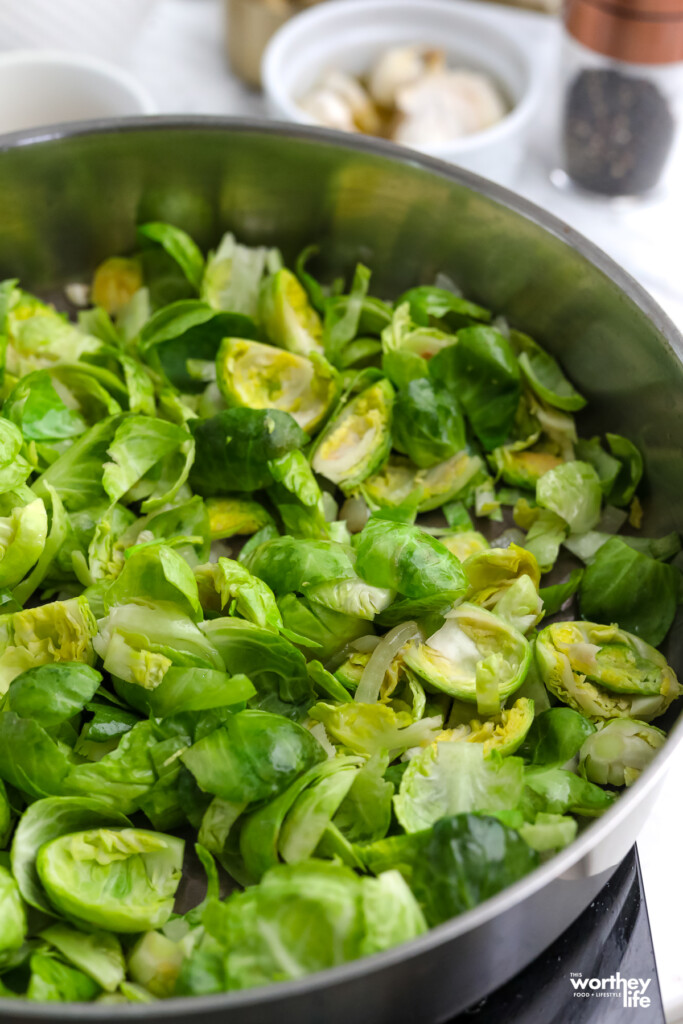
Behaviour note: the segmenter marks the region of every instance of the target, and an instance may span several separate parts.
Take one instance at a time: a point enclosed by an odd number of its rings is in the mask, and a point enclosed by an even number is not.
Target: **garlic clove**
[[[396,106],[400,115],[393,136],[394,140],[406,145],[423,146],[444,142],[482,130],[501,120],[507,112],[501,94],[487,76],[475,72],[438,70],[424,76],[415,82],[400,89],[396,97]]]
[[[299,101],[299,107],[315,121],[323,126],[343,131],[352,132],[357,131],[350,106],[346,100],[336,92],[323,88],[315,88]]]
[[[376,108],[367,91],[358,80],[347,73],[337,70],[332,70],[325,75],[320,84],[321,88],[335,93],[348,104],[355,124],[360,131],[370,134],[377,134],[381,128],[381,121]]]
[[[390,49],[381,55],[370,72],[368,83],[370,94],[375,102],[386,108],[395,106],[396,95],[400,89],[419,79],[425,72],[425,57],[415,45]]]
[[[472,131],[482,130],[491,126],[504,118],[507,113],[507,107],[500,90],[489,76],[482,73],[462,70],[445,72],[448,77],[452,94],[459,94],[472,111]]]

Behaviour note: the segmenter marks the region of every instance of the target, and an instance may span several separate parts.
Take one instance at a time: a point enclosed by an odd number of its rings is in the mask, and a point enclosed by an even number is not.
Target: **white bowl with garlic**
[[[543,92],[543,75],[507,25],[495,24],[495,12],[466,0],[330,0],[295,16],[274,35],[263,56],[262,79],[270,113],[278,119],[383,137],[446,160],[505,184],[512,182],[524,151],[525,139]]]

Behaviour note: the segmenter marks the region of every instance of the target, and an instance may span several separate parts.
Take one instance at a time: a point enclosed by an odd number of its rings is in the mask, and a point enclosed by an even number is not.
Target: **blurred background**
[[[400,141],[415,140],[422,149],[498,180],[548,209],[591,238],[644,284],[679,325],[683,325],[683,301],[678,280],[682,246],[671,225],[683,226],[683,159],[683,0],[628,0],[614,9],[595,0],[570,0],[564,19],[557,0],[520,0],[520,7],[477,0],[288,0],[59,0],[2,0],[0,7],[0,85],[16,97],[13,78],[3,77],[2,59],[20,50],[51,50],[74,58],[86,54],[124,69],[144,93],[130,109],[119,103],[105,113],[189,113],[322,121],[338,128],[346,117],[327,87],[326,75],[353,70],[355,82],[371,72],[381,56],[409,47],[441,51],[447,70],[486,69],[510,110],[501,124],[471,133],[452,146],[425,143],[426,127],[392,135]],[[413,122],[428,119],[443,133],[448,130],[447,94],[439,96],[424,88],[412,90]],[[268,97],[260,89],[260,57],[272,33],[291,33],[280,47]],[[0,98],[0,132],[24,126],[4,118],[6,104]],[[452,27],[431,9],[433,4],[452,7]],[[349,13],[335,22],[324,12],[345,3]],[[291,36],[292,25],[312,17],[320,19],[307,33],[302,27]],[[40,121],[40,96],[33,123],[61,120],[57,109]],[[501,145],[490,157],[484,152],[493,132]],[[461,22],[470,10],[479,22],[463,31]],[[626,12],[623,18],[600,20],[606,9]],[[406,8],[419,9],[418,22],[406,17]],[[456,44],[457,53],[445,52],[444,39]],[[635,74],[615,73],[614,66],[633,69]],[[98,110],[86,109],[76,116],[96,116]],[[354,81],[336,85],[348,93]],[[385,117],[379,133],[387,134]]]
[[[563,11],[558,0],[521,0],[519,6],[475,0],[58,0],[0,0],[0,133],[82,118],[139,114],[212,114],[291,120],[393,139],[494,179],[549,210],[594,241],[645,286],[683,329],[683,159],[683,0],[569,0]],[[683,893],[672,889],[672,858],[681,846],[683,826],[675,811],[683,763],[670,776],[639,845],[668,1021],[683,1021],[683,962],[679,955]]]

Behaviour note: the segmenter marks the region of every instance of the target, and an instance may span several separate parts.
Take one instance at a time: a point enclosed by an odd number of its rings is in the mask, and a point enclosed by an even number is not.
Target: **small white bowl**
[[[130,75],[113,65],[95,58],[46,50],[26,50],[0,54],[0,133],[4,133],[68,122],[155,113],[154,103],[147,93]]]
[[[422,151],[503,183],[512,181],[524,151],[525,138],[543,92],[543,75],[508,27],[494,24],[495,12],[475,10],[476,5],[464,0],[331,0],[295,16],[276,32],[265,51],[262,67],[262,79],[270,113],[276,118],[307,124],[316,123],[297,103],[328,71],[337,69],[354,74],[365,74],[382,52],[396,46],[413,44],[445,50],[449,65],[487,72],[501,86],[512,108],[500,122],[485,130],[444,143],[419,147]]]

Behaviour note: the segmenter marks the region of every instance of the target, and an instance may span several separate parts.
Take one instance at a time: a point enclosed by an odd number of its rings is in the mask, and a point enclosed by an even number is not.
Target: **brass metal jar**
[[[319,0],[224,0],[225,18],[225,42],[227,56],[233,71],[248,84],[257,88],[261,86],[260,75],[260,67],[262,55],[268,42],[277,29],[296,13],[321,1]]]

